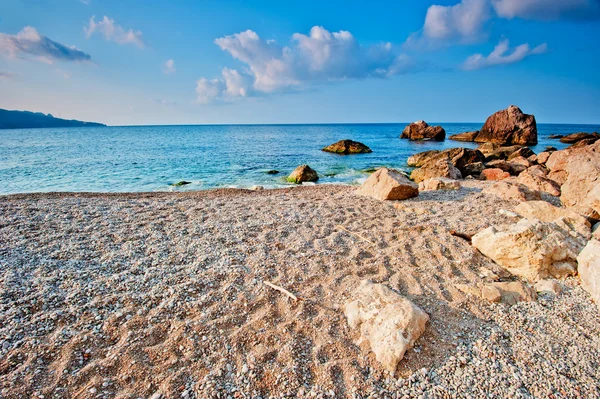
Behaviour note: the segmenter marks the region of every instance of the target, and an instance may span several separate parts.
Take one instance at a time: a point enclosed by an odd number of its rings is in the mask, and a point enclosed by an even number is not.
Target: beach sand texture
[[[465,181],[461,190],[424,192],[412,200],[383,202],[356,196],[353,187],[325,185],[261,191],[227,190],[181,193],[98,194],[31,194],[0,197],[0,398],[110,398],[425,397],[596,397],[600,397],[600,317],[596,307],[574,277],[563,281],[562,295],[540,295],[539,300],[515,305],[491,304],[461,293],[455,284],[483,282],[486,270],[507,279],[511,278],[464,240],[448,233],[452,230],[471,235],[491,225],[515,222],[498,210],[514,210],[514,204],[480,192],[487,182]],[[342,308],[363,278],[387,285],[425,310],[431,316],[425,332],[401,362],[394,376],[384,371],[366,345],[356,346],[357,332],[349,328]],[[282,287],[302,298],[297,301],[264,284],[265,280]]]

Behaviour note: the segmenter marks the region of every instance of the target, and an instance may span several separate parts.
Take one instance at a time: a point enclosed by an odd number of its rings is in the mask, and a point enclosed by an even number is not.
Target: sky
[[[0,5],[0,108],[43,112],[64,118],[103,122],[112,125],[274,123],[349,123],[408,122],[422,119],[432,122],[482,122],[492,113],[513,104],[536,116],[538,123],[567,123],[600,124],[600,0],[503,0],[331,1],[63,0],[1,0]]]

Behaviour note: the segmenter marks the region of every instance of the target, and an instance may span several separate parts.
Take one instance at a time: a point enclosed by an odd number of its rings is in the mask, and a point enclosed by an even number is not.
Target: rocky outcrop
[[[589,293],[600,311],[600,240],[592,239],[586,245],[577,258],[578,264],[578,270],[581,281],[581,286]]]
[[[428,179],[442,177],[450,179],[461,179],[462,175],[459,169],[455,167],[449,158],[443,158],[439,159],[434,159],[426,163],[420,168],[414,170],[411,174],[411,179],[418,183]]]
[[[596,132],[590,133],[580,132],[578,133],[574,133],[560,138],[560,142],[564,143],[573,144],[578,142],[582,140],[592,139],[594,142],[600,139],[600,134]]]
[[[371,153],[372,151],[369,147],[359,142],[354,141],[350,140],[341,140],[322,149],[322,151],[344,155],[366,153]]]
[[[313,182],[318,180],[318,175],[316,171],[315,171],[307,165],[298,166],[288,177],[287,181],[292,183],[299,184],[306,182]]]
[[[541,165],[545,165],[547,161],[551,154],[551,152],[543,151],[545,152],[540,152],[537,156],[537,163]]]
[[[473,142],[479,133],[479,131],[470,131],[472,132],[467,132],[456,134],[450,136],[449,139],[456,141],[467,142]]]
[[[368,342],[377,360],[390,372],[395,372],[398,364],[402,359],[406,351],[414,346],[415,341],[422,335],[429,317],[424,311],[409,300],[381,284],[375,284],[369,281],[363,281],[352,297],[350,302],[345,305],[345,314],[351,329],[360,329],[359,345],[363,342]]]
[[[540,200],[541,198],[540,192],[530,190],[528,187],[521,184],[510,182],[502,181],[482,190],[482,193],[490,195],[494,195],[502,199],[509,201],[509,200],[522,202],[527,201]]]
[[[512,105],[505,110],[498,111],[487,119],[484,125],[475,139],[476,142],[488,142],[502,144],[537,145],[537,127],[535,117],[531,115],[524,114],[518,107]]]
[[[478,233],[472,237],[472,243],[475,248],[498,264],[514,274],[530,281],[536,281],[550,276],[560,278],[575,274],[577,270],[576,257],[587,242],[587,238],[580,235],[573,221],[567,218],[563,218],[551,223],[533,219],[523,219],[515,225],[496,227],[492,226]]]
[[[432,178],[419,183],[419,191],[442,190],[457,190],[461,188],[460,182],[456,180],[444,178]]]
[[[481,178],[485,180],[502,180],[507,178],[510,177],[510,173],[506,172],[499,168],[490,168],[488,169],[484,169],[481,173]]]
[[[421,120],[410,124],[406,126],[402,133],[400,137],[401,139],[420,140],[425,140],[444,141],[446,133],[444,129],[440,126],[429,126],[426,122]]]
[[[464,148],[452,148],[442,151],[433,150],[416,154],[412,156],[407,160],[407,165],[415,167],[421,167],[428,163],[443,159],[449,159],[451,163],[463,173],[466,169],[466,165],[484,161],[485,157],[480,151]]]
[[[526,186],[533,190],[544,192],[557,197],[561,195],[561,189],[560,185],[556,182],[544,176],[541,176],[525,171],[518,175],[517,182]]]
[[[418,196],[419,191],[417,185],[401,173],[385,168],[381,168],[369,176],[369,177],[356,192],[359,195],[372,197],[381,200],[401,200]]]

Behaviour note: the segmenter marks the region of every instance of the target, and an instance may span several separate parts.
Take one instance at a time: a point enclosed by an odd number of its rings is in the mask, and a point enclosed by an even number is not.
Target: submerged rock
[[[457,134],[452,135],[448,138],[451,140],[465,142],[473,142],[479,133],[479,131],[473,131],[469,132],[465,132]]]
[[[171,184],[171,186],[175,186],[175,187],[187,185],[191,184],[191,182],[185,181],[179,181],[179,182]]]
[[[406,126],[402,133],[400,137],[401,139],[420,140],[424,140],[445,141],[445,130],[440,126],[429,126],[426,122],[421,120],[410,124]]]
[[[531,115],[524,114],[518,107],[512,105],[505,110],[498,111],[489,117],[475,139],[476,142],[489,142],[504,145],[508,144],[531,145],[537,144],[537,127],[535,117]]]
[[[360,330],[359,344],[367,341],[377,360],[389,371],[394,372],[408,349],[414,346],[415,341],[422,335],[429,317],[424,311],[409,300],[381,284],[375,284],[369,281],[363,281],[352,297],[351,301],[345,305],[345,312],[350,328]]]
[[[277,170],[270,170],[266,172],[266,174],[273,175],[275,175],[281,173]]]
[[[369,147],[359,142],[354,141],[350,140],[341,140],[322,149],[322,151],[340,154],[347,155],[352,154],[367,153],[371,153],[372,151]]]
[[[359,195],[372,197],[381,200],[401,200],[418,196],[418,186],[401,173],[385,168],[381,168],[371,175],[356,192]]]
[[[298,166],[288,177],[287,181],[291,183],[299,184],[305,182],[313,182],[318,180],[318,175],[316,171],[315,171],[307,165]]]

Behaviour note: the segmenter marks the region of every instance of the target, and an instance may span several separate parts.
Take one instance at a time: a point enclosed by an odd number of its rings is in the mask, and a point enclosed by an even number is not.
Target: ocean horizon
[[[418,142],[399,139],[401,132],[408,123],[320,123],[316,124],[253,124],[159,125],[19,129],[0,130],[0,180],[4,183],[0,188],[0,194],[48,192],[123,192],[188,191],[216,188],[250,188],[258,185],[267,188],[287,187],[291,185],[285,179],[294,168],[302,164],[308,164],[319,173],[320,178],[317,184],[361,184],[368,176],[369,170],[383,166],[410,171],[405,162],[410,155],[423,151],[456,147],[476,148],[477,144],[448,140],[441,142]],[[538,145],[531,147],[537,154],[549,145],[561,149],[568,145],[547,137],[553,134],[600,131],[600,125],[580,124],[540,124],[538,126]],[[343,139],[350,139],[362,142],[372,149],[374,153],[344,156],[322,152],[321,148]],[[480,129],[483,123],[439,123],[429,123],[444,126],[447,137],[457,133]],[[172,186],[183,181],[190,183],[182,186]],[[279,171],[274,175],[266,173],[273,170]]]

